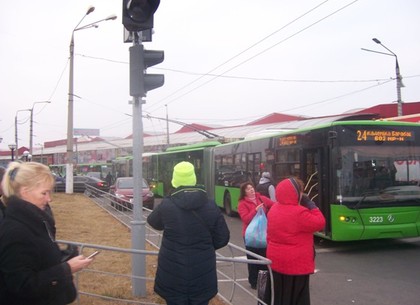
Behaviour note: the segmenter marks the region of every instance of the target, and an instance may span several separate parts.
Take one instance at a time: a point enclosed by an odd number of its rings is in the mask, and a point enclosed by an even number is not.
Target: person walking
[[[113,184],[113,177],[111,173],[112,172],[108,172],[105,179],[109,187],[110,186]]]
[[[81,270],[89,265],[93,261],[79,254],[65,262],[62,253],[55,241],[56,228],[52,214],[48,212],[48,205],[51,200],[51,194],[55,180],[49,168],[42,164],[34,162],[10,162],[2,181],[2,187],[6,201],[6,211],[4,220],[0,224],[0,304],[15,305],[61,305],[68,304],[74,301],[77,295],[72,274]]]
[[[196,177],[194,167],[190,162],[179,162],[174,168],[171,183],[175,189],[156,207],[148,217],[147,221],[154,229],[163,230],[163,238],[158,257],[158,265],[155,280],[154,291],[164,299],[168,305],[206,305],[217,293],[216,255],[215,250],[223,247],[229,242],[230,234],[224,218],[214,201],[208,199],[207,193],[203,187],[196,184]]]
[[[271,260],[272,264],[274,287],[274,305],[310,305],[309,276],[314,273],[315,265],[314,233],[322,229],[325,225],[325,218],[314,202],[309,199],[307,195],[303,193],[303,182],[297,178],[292,177],[284,180],[279,183],[276,188],[276,193],[278,200],[278,204],[274,205],[268,214],[267,233],[267,258]]]
[[[245,238],[245,233],[248,226],[254,217],[257,213],[258,209],[263,209],[265,214],[266,214],[275,202],[274,202],[267,197],[263,196],[257,192],[255,192],[255,188],[251,182],[246,182],[240,185],[240,193],[238,205],[238,212],[240,217],[242,221],[242,234]],[[259,270],[265,270],[268,268],[264,265],[252,264],[248,264],[248,280],[250,285],[252,289],[256,289],[257,281],[258,274]],[[258,248],[250,247],[245,245],[246,250],[250,251],[264,257],[266,256],[266,248]],[[247,259],[256,259],[251,255],[247,254]]]
[[[0,167],[0,222],[1,222],[5,215],[5,205],[3,201],[3,192],[1,184],[5,172],[5,168],[4,167]]]
[[[263,195],[264,196],[269,197],[272,201],[276,201],[275,189],[274,185],[272,181],[271,174],[268,172],[263,172],[259,181],[259,183],[256,187],[256,191]]]

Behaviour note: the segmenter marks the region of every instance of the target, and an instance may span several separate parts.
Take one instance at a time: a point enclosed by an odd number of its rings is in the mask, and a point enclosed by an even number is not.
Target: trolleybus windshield
[[[420,146],[414,142],[414,131],[406,130],[398,130],[393,133],[385,130],[377,130],[357,129],[354,145],[340,147],[338,152],[339,160],[336,170],[337,179],[336,198],[339,203],[354,208],[364,208],[386,206],[412,206],[420,204]]]

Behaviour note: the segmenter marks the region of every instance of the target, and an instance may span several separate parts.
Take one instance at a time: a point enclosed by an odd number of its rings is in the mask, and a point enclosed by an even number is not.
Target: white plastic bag
[[[267,237],[267,219],[263,208],[259,208],[256,214],[252,220],[249,224],[245,232],[245,245],[249,247],[258,248],[266,248],[267,244],[266,235]]]

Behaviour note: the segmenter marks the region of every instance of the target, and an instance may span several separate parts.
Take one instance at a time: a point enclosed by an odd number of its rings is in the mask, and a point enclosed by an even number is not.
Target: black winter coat
[[[208,301],[217,294],[217,283],[215,250],[225,246],[229,241],[230,233],[223,216],[214,201],[210,201],[204,189],[198,186],[193,187],[179,187],[168,197],[164,198],[162,202],[147,218],[148,223],[157,230],[164,230],[163,237],[158,259],[158,267],[155,280],[155,292],[168,301],[192,300],[197,303]]]
[[[34,205],[12,196],[8,201],[5,218],[0,226],[0,305],[62,305],[70,303],[76,298],[76,292],[70,267],[67,263],[61,263],[62,254],[55,241],[55,225],[52,217]]]

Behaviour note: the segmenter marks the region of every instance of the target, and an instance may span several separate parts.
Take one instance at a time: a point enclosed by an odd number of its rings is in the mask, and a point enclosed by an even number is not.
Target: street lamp
[[[402,116],[403,114],[402,106],[401,89],[404,86],[402,82],[402,76],[401,76],[399,67],[398,58],[396,54],[384,45],[381,42],[381,41],[376,38],[371,39],[376,43],[380,45],[388,51],[390,53],[381,52],[368,49],[362,48],[362,50],[376,53],[395,57],[396,63],[395,69],[396,73],[396,79],[397,99],[397,108],[398,116]]]
[[[70,44],[69,82],[68,105],[67,145],[67,151],[66,158],[67,156],[66,173],[66,193],[73,193],[73,101],[74,91],[73,87],[74,63],[74,32],[85,29],[92,28],[96,28],[99,26],[97,24],[103,21],[114,20],[118,17],[116,15],[112,15],[104,19],[99,20],[95,22],[79,27],[79,26],[86,16],[94,11],[96,9],[92,6],[88,8],[85,14],[73,30],[72,32]]]
[[[24,151],[22,157],[25,162],[31,161],[32,157],[32,155],[28,152],[30,151]]]
[[[27,111],[31,111],[31,109],[22,109],[24,110],[20,110],[16,111],[15,120],[15,136],[16,152],[16,159],[18,159],[19,150],[18,139],[18,113],[20,112]]]
[[[31,155],[33,152],[33,114],[34,108],[36,104],[45,103],[51,103],[51,101],[40,101],[38,102],[34,102],[31,109],[30,110],[31,114],[30,115],[30,149],[29,151]]]
[[[14,161],[14,150],[16,149],[17,145],[14,143],[10,143],[8,146],[11,151],[11,161]]]

